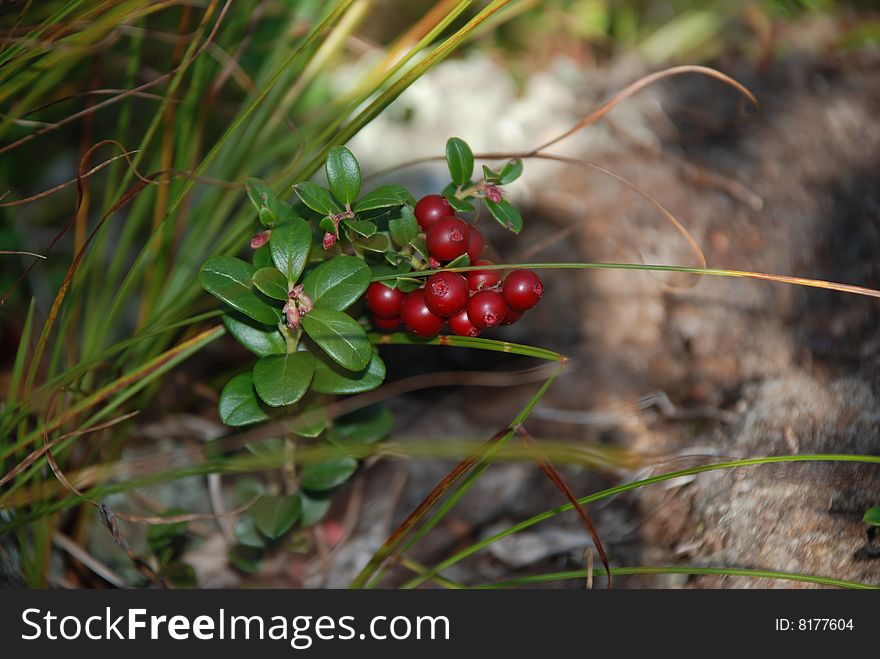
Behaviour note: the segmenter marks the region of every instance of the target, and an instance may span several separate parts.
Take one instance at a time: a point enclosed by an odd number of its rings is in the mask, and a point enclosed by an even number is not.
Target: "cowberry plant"
[[[209,258],[200,269],[201,286],[227,305],[222,321],[231,335],[258,358],[252,369],[230,378],[219,398],[219,417],[229,426],[247,426],[272,419],[298,417],[298,421],[287,426],[287,436],[247,445],[252,452],[293,453],[296,441],[325,442],[339,451],[330,459],[305,466],[297,475],[289,461],[284,467],[285,491],[272,493],[252,483],[244,493],[260,497],[239,519],[234,532],[242,546],[260,550],[299,523],[317,522],[328,509],[327,492],[349,479],[358,461],[348,453],[339,438],[371,442],[384,438],[394,421],[386,408],[378,406],[330,421],[323,410],[331,397],[369,392],[383,383],[387,371],[367,330],[386,332],[403,327],[416,337],[433,338],[448,324],[451,334],[475,338],[482,330],[516,321],[539,301],[543,291],[541,280],[531,270],[516,269],[503,279],[497,270],[472,270],[465,275],[451,270],[492,263],[480,259],[486,245],[481,230],[455,213],[472,213],[480,202],[507,229],[519,233],[523,218],[504,195],[503,186],[516,180],[524,170],[521,159],[510,160],[497,171],[484,166],[479,180],[474,180],[474,156],[465,141],[453,137],[447,142],[446,157],[452,181],[442,192],[418,200],[402,185],[384,185],[362,195],[362,177],[357,158],[343,145],[331,148],[324,167],[327,188],[308,181],[294,185],[295,197],[284,201],[259,179],[247,180],[247,193],[260,227],[250,241],[250,260],[224,255]],[[248,564],[243,550],[232,556],[239,566]]]

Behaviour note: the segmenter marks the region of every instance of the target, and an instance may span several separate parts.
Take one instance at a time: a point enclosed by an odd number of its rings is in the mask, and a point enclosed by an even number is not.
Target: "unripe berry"
[[[387,318],[383,318],[373,315],[371,318],[372,325],[377,329],[385,331],[394,331],[398,329],[400,324],[400,317]]]
[[[425,303],[432,312],[440,316],[449,317],[457,314],[464,308],[468,301],[468,289],[467,280],[462,275],[451,272],[440,272],[430,277],[425,284],[424,295]]]
[[[422,229],[426,230],[434,223],[442,218],[454,215],[454,209],[442,195],[432,194],[426,196],[419,200],[415,207],[414,212],[417,220]]]
[[[468,316],[467,309],[465,309],[456,315],[449,318],[449,327],[453,334],[460,336],[476,337],[480,334],[480,330],[472,324]]]
[[[471,225],[470,224],[468,232],[467,251],[471,264],[475,263],[479,258],[481,256],[485,246],[483,235],[475,226]]]
[[[445,319],[433,313],[425,303],[423,289],[418,289],[407,294],[401,307],[401,320],[409,331],[421,337],[432,337],[438,334],[443,325]]]
[[[468,288],[473,291],[486,290],[494,287],[499,283],[501,279],[499,270],[475,270],[467,272]],[[492,261],[484,260],[472,261],[472,265],[493,265]]]
[[[374,282],[369,285],[365,295],[367,304],[369,308],[376,317],[383,318],[393,318],[400,315],[401,306],[405,296],[405,294],[396,288],[391,288],[380,282]]]
[[[507,311],[507,306],[501,294],[494,291],[480,291],[473,295],[470,300],[467,307],[467,314],[470,321],[473,325],[479,329],[489,328],[498,325],[503,321]]]
[[[469,225],[457,217],[445,217],[431,224],[426,233],[426,240],[428,249],[431,255],[442,261],[450,261],[460,256],[466,252],[468,244]]]
[[[536,305],[543,294],[543,286],[539,277],[533,271],[522,269],[509,272],[503,283],[503,296],[508,306],[517,311],[525,311]]]

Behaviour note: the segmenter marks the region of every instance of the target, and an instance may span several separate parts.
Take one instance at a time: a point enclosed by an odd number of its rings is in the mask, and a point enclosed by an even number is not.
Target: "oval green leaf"
[[[362,259],[348,255],[339,255],[330,260],[323,263],[308,273],[303,281],[304,292],[312,299],[316,307],[328,308],[343,311],[349,307],[363,295],[369,285],[371,278],[371,270]]]
[[[403,206],[400,211],[400,217],[390,219],[388,223],[389,232],[394,243],[399,247],[403,247],[407,245],[417,237],[420,231],[420,228],[414,214],[413,210],[407,206]]]
[[[277,226],[272,231],[270,238],[269,245],[273,261],[277,269],[285,276],[290,284],[296,283],[302,273],[308,258],[312,242],[312,236],[310,227],[304,220],[295,219]]]
[[[470,148],[464,140],[456,137],[452,137],[447,141],[446,148],[446,157],[448,166],[453,183],[458,186],[466,185],[470,180],[473,174],[474,162],[473,154]]]
[[[220,418],[224,424],[232,426],[242,426],[260,422],[270,417],[261,406],[256,394],[251,373],[242,373],[232,378],[223,389],[221,393],[218,408]]]
[[[274,299],[283,300],[288,300],[288,283],[286,278],[279,270],[274,267],[267,267],[257,270],[254,274],[252,280],[255,287],[265,295]]]
[[[233,531],[235,538],[239,544],[249,547],[262,548],[267,545],[267,539],[258,530],[254,519],[250,511],[247,511],[240,516],[235,525]]]
[[[333,500],[329,497],[315,497],[309,496],[300,491],[301,507],[302,511],[300,520],[301,526],[306,527],[311,526],[321,521],[329,511]]]
[[[352,372],[341,367],[323,353],[315,357],[315,373],[311,388],[318,393],[333,394],[355,394],[371,391],[379,387],[384,381],[386,374],[386,368],[384,363],[378,355],[374,353],[367,367],[359,372]]]
[[[300,472],[300,484],[303,489],[314,491],[323,491],[331,489],[345,482],[357,469],[357,460],[348,456],[344,456],[319,463],[307,465]]]
[[[223,315],[223,322],[230,334],[241,344],[256,355],[261,356],[286,353],[287,346],[284,338],[276,326],[258,324],[236,312]]]
[[[284,496],[262,497],[251,507],[250,512],[253,517],[256,527],[262,534],[271,539],[277,539],[290,529],[300,516],[301,510],[301,502],[297,495]]]
[[[355,201],[360,191],[361,181],[361,173],[357,160],[350,150],[342,146],[334,146],[329,150],[325,167],[325,171],[332,194],[343,204],[349,205]]]
[[[229,256],[216,256],[205,261],[199,273],[199,282],[204,289],[234,309],[262,323],[273,325],[277,323],[280,317],[279,311],[260,299],[252,289],[253,266],[242,260]]]
[[[313,377],[315,366],[315,361],[311,354],[303,352],[281,355],[272,355],[261,358],[253,368],[253,382],[258,395],[265,403],[273,407],[288,405],[295,403],[305,394]]]
[[[485,205],[495,219],[503,226],[514,233],[519,233],[523,225],[523,221],[520,213],[509,201],[505,200],[499,203],[494,202],[488,199],[484,199]]]
[[[304,182],[295,185],[294,188],[301,201],[309,208],[323,215],[328,215],[341,213],[343,209],[333,197],[327,189],[310,182]]]
[[[356,212],[360,212],[404,205],[405,201],[400,192],[400,186],[394,185],[384,185],[366,194],[354,205],[353,210]]]
[[[351,371],[359,371],[367,367],[373,354],[371,345],[362,327],[352,318],[343,312],[326,308],[316,308],[308,314],[302,317],[302,327],[312,340],[317,344],[338,364]]]
[[[868,524],[875,526],[880,526],[880,506],[875,506],[867,510],[863,518],[863,521]]]
[[[393,428],[394,422],[394,415],[386,405],[375,404],[337,418],[330,435],[333,441],[344,442],[356,442],[370,444],[381,440],[388,436]]]

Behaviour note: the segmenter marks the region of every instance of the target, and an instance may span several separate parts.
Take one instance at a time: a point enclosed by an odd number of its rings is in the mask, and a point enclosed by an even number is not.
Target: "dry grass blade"
[[[530,449],[534,459],[548,477],[566,497],[581,517],[590,535],[606,571],[608,579],[608,586],[612,589],[612,575],[609,562],[603,545],[598,533],[588,515],[585,508],[580,503],[559,473],[542,452],[535,441],[522,425],[518,425],[516,430],[526,447]]]

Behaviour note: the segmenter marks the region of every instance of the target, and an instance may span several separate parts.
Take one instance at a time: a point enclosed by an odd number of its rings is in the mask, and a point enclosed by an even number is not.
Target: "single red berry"
[[[373,315],[371,318],[372,325],[377,329],[385,331],[392,331],[397,330],[400,324],[400,318],[396,316],[392,318],[383,318]]]
[[[465,253],[468,245],[469,224],[456,217],[445,217],[431,224],[426,234],[427,247],[431,255],[442,261],[450,261]]]
[[[423,337],[431,337],[438,334],[443,325],[445,319],[433,313],[427,306],[425,302],[423,289],[418,289],[407,294],[401,307],[401,319],[408,330],[414,334]]]
[[[454,215],[454,210],[447,200],[443,196],[436,194],[432,194],[426,196],[419,200],[415,207],[414,212],[417,220],[422,229],[426,230],[437,221],[442,218]]]
[[[515,323],[522,317],[524,313],[513,309],[508,306],[506,313],[501,325],[511,325]]]
[[[468,301],[468,288],[467,281],[464,276],[451,272],[440,272],[430,277],[425,284],[424,293],[425,303],[432,312],[440,316],[449,317],[457,314],[464,308]]]
[[[478,260],[484,250],[485,244],[483,234],[474,226],[470,224],[468,234],[467,248],[466,251],[472,264]]]
[[[476,337],[480,334],[480,330],[472,324],[468,316],[467,308],[456,315],[449,318],[449,327],[453,334],[460,336]]]
[[[393,318],[400,315],[401,307],[405,294],[396,288],[391,288],[380,282],[372,282],[366,292],[366,301],[369,308],[376,317],[383,318]]]
[[[499,283],[501,278],[499,270],[475,270],[467,272],[467,276],[468,286],[470,290],[475,291],[490,289],[494,287]],[[472,265],[493,265],[492,261],[484,260],[472,261]]]
[[[496,326],[502,322],[507,312],[507,307],[501,294],[494,291],[481,291],[474,294],[469,301],[467,308],[467,314],[470,321],[477,328],[482,329]]]
[[[539,277],[533,271],[522,269],[509,272],[503,283],[503,296],[508,306],[517,311],[525,311],[535,306],[543,295],[543,286]]]

